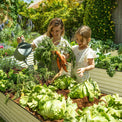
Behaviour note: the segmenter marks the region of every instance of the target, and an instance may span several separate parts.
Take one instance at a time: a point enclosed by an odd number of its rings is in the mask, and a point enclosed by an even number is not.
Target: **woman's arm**
[[[22,36],[17,38],[17,42],[18,44],[22,42],[22,37],[25,41],[23,34]],[[36,47],[35,43],[33,41],[31,44],[32,49],[34,50]]]
[[[34,51],[36,47],[35,43],[32,42],[31,45],[31,46]]]

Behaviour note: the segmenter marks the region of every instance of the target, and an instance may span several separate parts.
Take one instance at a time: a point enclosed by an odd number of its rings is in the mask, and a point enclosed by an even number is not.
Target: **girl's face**
[[[62,31],[64,30],[61,29],[61,25],[57,26],[56,26],[51,29],[51,34],[54,40],[55,39],[60,39],[61,37]]]
[[[90,37],[87,41],[87,39],[82,37],[81,35],[77,34],[76,37],[76,41],[79,46],[79,49],[83,49],[87,47],[88,45],[89,40],[90,42]]]

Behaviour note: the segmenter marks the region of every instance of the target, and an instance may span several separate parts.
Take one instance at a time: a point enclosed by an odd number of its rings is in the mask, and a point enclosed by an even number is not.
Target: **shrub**
[[[112,22],[112,13],[114,8],[116,7],[117,3],[116,4],[115,0],[84,0],[84,3],[86,7],[85,7],[83,23],[90,26],[92,30],[92,37],[96,39],[100,39],[101,40],[106,41],[106,39],[110,39],[114,40],[115,32],[115,24],[113,20]]]

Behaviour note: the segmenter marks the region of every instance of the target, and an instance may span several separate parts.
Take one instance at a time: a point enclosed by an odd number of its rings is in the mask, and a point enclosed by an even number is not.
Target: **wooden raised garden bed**
[[[116,72],[113,77],[110,77],[107,73],[105,69],[96,68],[92,70],[91,69],[90,74],[92,79],[97,82],[100,88],[101,92],[108,94],[114,94],[116,93],[120,95],[121,97],[122,95],[122,72]]]
[[[62,120],[56,120],[52,121],[48,120],[45,121],[42,116],[41,116],[30,110],[28,109],[30,108],[24,108],[19,105],[20,104],[17,104],[19,100],[11,100],[10,97],[6,105],[6,102],[5,104],[6,97],[1,91],[0,93],[0,116],[7,122],[63,122],[63,118]],[[94,104],[98,104],[99,100],[99,99],[94,98],[94,100],[95,101],[89,102],[87,97],[85,97],[81,99],[77,98],[79,99],[72,99],[73,101],[73,103],[77,103],[79,109],[82,109],[82,107],[86,107],[91,106]],[[58,90],[57,93],[59,94],[63,94],[67,99],[67,95],[69,92],[69,90]],[[100,97],[104,95],[103,93]]]
[[[51,120],[44,121],[43,117],[40,117],[42,116],[35,114],[37,113],[30,110],[28,109],[30,108],[23,108],[19,105],[16,103],[19,103],[19,99],[17,100],[11,100],[10,98],[6,105],[5,103],[6,97],[1,91],[0,94],[0,116],[7,122],[41,122],[63,122],[63,118],[62,120],[49,121]],[[122,89],[121,91],[122,85],[122,76],[121,78],[122,72],[115,72],[117,73],[113,76],[115,77],[109,77],[107,73],[106,74],[106,70],[102,69],[100,69],[96,68],[89,72],[91,73],[91,77],[95,82],[96,80],[99,86],[101,91],[106,94],[111,94],[118,93],[121,97],[122,95]],[[99,99],[93,99],[95,100],[93,102],[89,102],[87,97],[82,98],[84,99],[72,99],[73,101],[73,103],[77,103],[78,107],[78,108],[82,110],[83,107],[92,106],[94,103],[98,105]],[[58,95],[59,94],[63,94],[67,99],[67,94],[70,92],[67,90],[57,90]],[[98,97],[100,98],[102,96]]]
[[[0,116],[7,122],[40,122],[40,121],[25,109],[20,106],[10,99],[8,100],[7,104],[5,104],[6,96],[2,93],[0,91]]]

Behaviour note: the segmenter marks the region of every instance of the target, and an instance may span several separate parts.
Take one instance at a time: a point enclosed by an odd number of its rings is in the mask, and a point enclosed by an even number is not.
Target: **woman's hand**
[[[23,34],[21,37],[17,37],[17,42],[18,44],[22,42],[22,39],[20,38],[24,38]]]
[[[63,54],[60,55],[64,58],[63,59],[67,60],[66,59],[66,56]]]
[[[79,72],[77,72],[81,78],[82,76],[83,78],[83,73],[85,72],[85,68],[80,68],[76,70]]]

